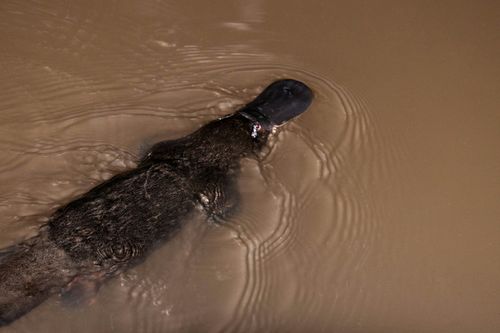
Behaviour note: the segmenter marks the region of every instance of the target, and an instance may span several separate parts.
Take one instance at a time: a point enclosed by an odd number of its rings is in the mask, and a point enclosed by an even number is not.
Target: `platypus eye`
[[[258,123],[257,122],[252,125],[252,131],[251,135],[253,139],[257,138],[258,134],[258,133],[262,128],[262,126]]]

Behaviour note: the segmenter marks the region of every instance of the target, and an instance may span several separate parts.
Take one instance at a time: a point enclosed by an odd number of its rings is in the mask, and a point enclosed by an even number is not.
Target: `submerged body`
[[[234,114],[207,124],[192,134],[177,140],[161,142],[153,146],[137,168],[117,175],[57,210],[40,230],[40,235],[5,250],[0,259],[0,325],[8,324],[34,308],[54,293],[69,292],[91,285],[95,287],[100,283],[144,259],[149,252],[172,236],[198,205],[202,206],[209,218],[216,219],[223,217],[235,206],[237,196],[235,184],[241,158],[257,153],[265,144],[272,129],[306,110],[312,99],[312,92],[302,83],[292,80],[282,80],[274,83],[264,90],[256,99]]]

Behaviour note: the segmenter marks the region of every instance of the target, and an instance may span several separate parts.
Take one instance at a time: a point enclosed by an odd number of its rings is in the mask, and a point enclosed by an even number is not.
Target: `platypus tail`
[[[38,236],[27,241],[0,251],[0,326],[6,325],[25,314],[44,301],[52,294],[57,292],[68,283],[71,274],[69,268],[69,260],[65,254],[52,243],[42,236]]]

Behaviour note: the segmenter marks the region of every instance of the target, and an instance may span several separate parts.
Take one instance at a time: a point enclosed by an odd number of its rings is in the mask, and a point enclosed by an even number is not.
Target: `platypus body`
[[[176,140],[160,142],[153,146],[135,169],[116,175],[73,201],[58,209],[35,237],[0,252],[0,325],[6,325],[28,312],[53,294],[76,291],[97,285],[143,260],[147,254],[174,234],[197,206],[201,206],[210,219],[223,219],[235,206],[237,201],[236,180],[239,170],[240,158],[254,156],[264,145],[275,128],[305,111],[312,101],[312,91],[303,83],[293,80],[279,80],[270,85],[254,100],[235,113],[207,124],[188,136]]]

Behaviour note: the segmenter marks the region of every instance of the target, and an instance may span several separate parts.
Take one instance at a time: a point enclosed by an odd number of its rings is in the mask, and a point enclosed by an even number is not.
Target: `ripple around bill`
[[[361,99],[355,98],[343,88],[312,74],[286,67],[269,65],[261,67],[251,66],[235,68],[234,72],[272,73],[276,78],[290,75],[311,85],[317,97],[310,112],[304,114],[298,121],[287,126],[278,136],[261,166],[261,172],[269,189],[275,198],[276,211],[271,218],[254,215],[246,210],[236,228],[238,237],[246,249],[246,278],[234,316],[223,331],[253,331],[267,327],[273,327],[290,314],[263,310],[264,308],[283,309],[292,309],[297,302],[301,302],[301,309],[310,309],[303,317],[313,321],[318,308],[330,307],[332,315],[341,313],[344,320],[348,320],[355,308],[335,312],[339,305],[324,295],[321,289],[334,283],[341,289],[347,288],[351,273],[362,268],[379,233],[380,212],[374,207],[368,186],[372,177],[378,177],[384,169],[383,164],[387,163],[385,145],[377,130],[376,123]],[[360,286],[351,296],[360,302],[365,301],[364,288]],[[283,282],[292,294],[281,295]],[[286,300],[281,306],[273,307],[277,299]],[[305,169],[294,174],[290,168]],[[261,221],[273,225],[263,227]],[[316,258],[316,262],[311,265],[311,258]],[[316,124],[314,128],[307,123]]]
[[[305,81],[313,87],[317,97],[311,111],[286,127],[278,136],[261,166],[261,171],[269,196],[271,216],[250,205],[234,228],[246,252],[244,280],[233,316],[224,329],[234,331],[255,331],[260,328],[276,326],[279,320],[290,319],[292,306],[299,301],[308,312],[299,316],[313,320],[317,309],[324,307],[336,308],[338,302],[322,295],[321,287],[333,282],[341,289],[349,280],[349,272],[361,268],[378,231],[377,217],[366,188],[370,180],[384,172],[386,145],[378,133],[377,122],[361,100],[353,97],[341,87],[318,76],[295,68],[275,64],[272,56],[249,51],[247,47],[239,45],[205,48],[183,42],[182,36],[174,37],[157,30],[154,25],[132,26],[126,16],[118,15],[112,28],[131,32],[119,38],[94,10],[89,11],[87,20],[72,20],[46,9],[44,20],[36,13],[31,20],[21,19],[18,25],[2,26],[19,39],[14,53],[21,56],[16,60],[2,51],[0,57],[8,60],[1,69],[10,79],[2,81],[0,89],[8,99],[2,99],[2,126],[25,122],[38,128],[45,124],[52,130],[36,134],[36,138],[19,138],[5,143],[5,147],[12,152],[2,171],[33,165],[33,158],[68,155],[72,163],[65,173],[69,179],[104,179],[100,164],[103,151],[128,151],[119,145],[105,144],[106,140],[96,137],[93,141],[73,134],[95,120],[112,118],[116,122],[124,122],[127,117],[135,120],[143,116],[150,118],[148,135],[166,130],[156,121],[161,118],[171,121],[185,119],[186,128],[191,129],[230,110],[252,98],[273,79],[290,77]],[[41,42],[35,45],[22,43],[33,26],[40,28]],[[97,158],[85,162],[78,151]],[[39,55],[37,62],[27,61],[34,52]],[[73,190],[89,186],[88,182],[83,185],[73,183]],[[50,131],[65,133],[64,140],[55,135]],[[275,306],[276,311],[265,311],[266,305]],[[327,259],[332,265],[321,265]],[[95,164],[99,170],[94,175]],[[70,41],[71,48],[64,47]]]

